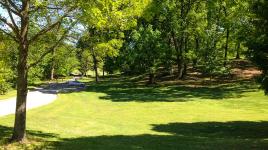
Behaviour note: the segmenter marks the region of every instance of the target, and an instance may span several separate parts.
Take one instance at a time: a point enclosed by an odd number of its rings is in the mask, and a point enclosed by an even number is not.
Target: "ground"
[[[28,143],[24,144],[7,144],[7,140],[11,135],[14,117],[12,115],[0,118],[0,145],[2,145],[2,149],[65,149],[123,150],[140,149],[160,150],[170,149],[236,149],[268,149],[268,103],[267,98],[254,82],[250,80],[242,80],[230,83],[214,84],[205,85],[208,83],[203,82],[197,85],[186,85],[177,83],[168,85],[159,84],[152,86],[147,86],[136,81],[129,77],[110,77],[97,84],[92,81],[88,81],[86,90],[78,92],[66,92],[59,95],[59,99],[50,105],[36,109],[30,110],[27,114]]]
[[[8,92],[8,93],[4,95],[0,95],[0,101],[3,100],[8,99],[8,98],[16,96],[16,90],[12,89],[12,90]]]
[[[27,114],[27,130],[28,141],[24,144],[13,143],[9,144],[7,139],[11,136],[14,116],[10,115],[5,117],[0,117],[0,149],[65,149],[124,150],[131,150],[142,149],[146,150],[209,149],[239,149],[243,150],[248,149],[268,149],[268,103],[267,98],[254,81],[254,76],[261,73],[254,67],[248,66],[244,68],[233,67],[231,76],[215,78],[210,78],[202,76],[199,72],[191,71],[185,80],[175,80],[170,77],[161,77],[157,79],[157,84],[151,85],[146,84],[147,81],[146,76],[132,77],[116,76],[111,76],[101,79],[101,83],[95,83],[93,78],[80,80],[86,83],[87,88],[78,90],[63,90],[59,96],[58,100],[51,104],[43,107],[31,110]],[[52,84],[52,88],[62,88],[62,84]]]
[[[50,104],[51,103],[55,100],[57,99],[57,97],[56,93],[51,93],[54,91],[43,90],[41,89],[39,90],[28,92],[27,99],[27,110],[39,107]],[[0,101],[0,117],[11,114],[15,114],[16,102],[16,97],[13,97],[8,99]]]

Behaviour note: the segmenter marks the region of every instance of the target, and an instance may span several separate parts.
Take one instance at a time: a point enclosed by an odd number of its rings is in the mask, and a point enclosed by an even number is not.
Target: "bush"
[[[268,95],[268,76],[265,76],[262,80],[261,84],[262,82],[262,89],[264,89],[266,95]]]
[[[256,77],[256,82],[261,84],[260,88],[264,90],[266,96],[267,94],[268,96],[268,75],[264,75],[263,73],[263,75]]]
[[[6,94],[11,87],[9,83],[2,81],[0,81],[0,95],[2,95]]]

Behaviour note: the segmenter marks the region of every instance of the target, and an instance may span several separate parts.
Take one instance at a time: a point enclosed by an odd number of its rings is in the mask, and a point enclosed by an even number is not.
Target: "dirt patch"
[[[180,80],[178,80],[176,75],[176,71],[172,74],[170,75],[163,73],[163,68],[161,73],[160,71],[156,78],[157,85],[184,85],[198,87],[202,86],[215,85],[230,83],[232,83],[242,81],[254,80],[255,77],[261,75],[262,71],[251,62],[247,60],[231,60],[229,64],[230,68],[230,74],[226,75],[218,76],[213,76],[207,75],[202,73],[201,70],[188,66],[187,75],[184,79]],[[148,76],[143,76],[137,83],[144,84],[148,83]]]
[[[248,68],[244,70],[243,69],[235,68],[231,70],[231,74],[235,77],[238,78],[249,79],[253,78],[262,74],[262,70],[261,72],[258,68],[252,67],[253,68]]]

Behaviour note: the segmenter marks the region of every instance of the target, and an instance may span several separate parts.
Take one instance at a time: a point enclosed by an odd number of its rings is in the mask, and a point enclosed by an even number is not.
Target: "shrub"
[[[10,84],[4,81],[0,81],[0,95],[2,95],[6,94],[11,87]]]

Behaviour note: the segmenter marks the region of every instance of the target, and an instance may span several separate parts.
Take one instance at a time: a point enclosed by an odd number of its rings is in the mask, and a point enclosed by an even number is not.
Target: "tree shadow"
[[[239,149],[243,150],[250,149],[268,149],[268,122],[240,122],[210,122],[188,123],[175,123],[159,125],[153,125],[153,130],[159,132],[169,133],[169,135],[151,135],[147,134],[143,135],[124,135],[108,136],[86,137],[63,139],[55,145],[54,149],[77,149],[84,150],[82,149],[107,150],[134,150],[138,149],[145,150],[164,150],[193,149]]]
[[[214,85],[196,86],[198,85],[179,85],[163,86],[161,85],[147,86],[143,84],[139,84],[138,82],[128,81],[124,79],[117,78],[118,80],[113,79],[107,80],[102,81],[98,83],[92,82],[88,82],[86,91],[89,92],[105,93],[106,95],[99,98],[105,100],[110,100],[114,102],[127,102],[131,101],[142,102],[181,102],[190,101],[196,99],[205,99],[220,100],[234,98],[239,98],[243,97],[245,93],[250,92],[254,92],[258,90],[257,86],[253,86],[251,81],[244,81],[233,83]]]
[[[55,142],[53,141],[48,140],[50,139],[56,139],[60,137],[56,134],[52,133],[45,133],[40,131],[28,130],[27,131],[27,139],[30,144],[32,144],[29,146],[33,149],[47,149],[53,147],[54,147]],[[10,138],[12,135],[13,128],[12,127],[8,127],[0,125],[0,150],[2,145],[5,150],[5,145],[11,144],[13,144],[9,142]],[[28,149],[26,145],[21,144],[17,146],[19,147],[17,148],[24,149]]]

